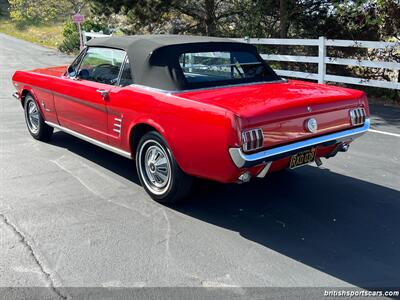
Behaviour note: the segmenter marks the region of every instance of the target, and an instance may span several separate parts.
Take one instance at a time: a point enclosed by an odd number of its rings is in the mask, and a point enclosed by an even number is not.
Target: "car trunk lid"
[[[233,87],[226,87],[207,90],[201,90],[182,93],[179,96],[223,107],[231,111],[239,117],[241,122],[241,130],[253,128],[261,128],[264,135],[264,147],[268,148],[318,135],[341,130],[351,127],[351,122],[349,116],[349,109],[361,106],[360,99],[364,96],[363,92],[355,90],[293,80],[282,83],[275,83],[257,84]],[[306,123],[309,118],[315,118],[318,124],[317,132],[310,132],[307,128]]]

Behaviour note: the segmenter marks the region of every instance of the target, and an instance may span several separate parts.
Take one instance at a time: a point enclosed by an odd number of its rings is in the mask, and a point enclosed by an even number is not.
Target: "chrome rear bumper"
[[[241,148],[230,148],[229,151],[231,157],[235,165],[239,168],[243,168],[255,166],[289,156],[309,147],[316,146],[327,146],[346,141],[351,141],[360,136],[368,130],[370,126],[370,119],[366,119],[363,126],[350,129],[309,139],[274,148],[251,154],[244,154]]]

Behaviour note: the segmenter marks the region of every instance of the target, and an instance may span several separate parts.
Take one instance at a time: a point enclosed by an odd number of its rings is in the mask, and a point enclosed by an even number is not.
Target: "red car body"
[[[70,78],[66,73],[67,67],[63,66],[29,71],[16,71],[12,79],[17,91],[16,97],[23,102],[26,94],[31,93],[37,102],[41,115],[49,125],[59,128],[126,157],[133,158],[136,150],[134,140],[144,128],[152,128],[161,134],[169,146],[180,168],[186,173],[190,175],[222,182],[238,182],[241,175],[247,173],[252,177],[259,175],[268,163],[268,172],[288,168],[290,156],[309,146],[316,146],[316,157],[334,156],[339,145],[347,145],[355,138],[367,130],[369,125],[369,113],[366,95],[361,91],[294,80],[264,83],[242,84],[209,88],[169,92],[135,84],[122,87],[95,82]],[[263,135],[263,144],[259,150],[247,153],[243,150],[241,133],[251,128],[261,128]],[[354,126],[349,111],[360,108],[364,110],[363,123]],[[318,129],[315,133],[307,130],[304,122],[313,117],[318,123]],[[97,91],[105,90],[109,93],[106,99]],[[332,138],[324,140],[328,135]]]

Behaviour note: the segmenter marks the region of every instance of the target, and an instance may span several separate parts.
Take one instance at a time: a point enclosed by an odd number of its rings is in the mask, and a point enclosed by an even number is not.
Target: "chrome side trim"
[[[18,92],[16,92],[12,94],[13,97],[19,100],[20,100],[20,96]]]
[[[115,121],[113,131],[117,133],[120,136],[122,128],[122,115],[121,118],[114,118],[114,123]]]
[[[244,154],[241,148],[230,148],[229,151],[231,157],[235,165],[239,168],[255,166],[285,157],[307,148],[319,145],[331,145],[343,141],[348,141],[353,140],[367,131],[370,126],[370,119],[366,119],[364,124],[360,127],[353,128],[346,130],[313,138],[266,150],[251,154]]]
[[[283,83],[287,83],[288,81],[287,79],[281,78],[281,79],[270,81],[251,82],[247,83],[234,84],[230,84],[211,87],[198,88],[194,89],[178,90],[166,90],[152,87],[139,84],[131,84],[130,86],[144,90],[158,92],[168,94],[176,94],[188,92],[192,92],[206,90],[210,90],[223,88],[227,88],[244,86],[255,85],[266,84]]]
[[[76,137],[88,142],[105,149],[125,157],[131,159],[132,159],[131,153],[122,150],[91,138],[79,133],[67,128],[61,126],[57,124],[46,121],[45,123],[49,125],[50,126],[65,132]]]
[[[260,172],[257,176],[259,178],[264,178],[268,172],[270,167],[272,163],[273,162],[268,162],[265,166]]]

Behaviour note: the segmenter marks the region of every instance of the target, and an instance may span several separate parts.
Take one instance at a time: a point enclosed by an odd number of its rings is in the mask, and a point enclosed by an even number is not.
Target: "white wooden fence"
[[[87,42],[88,42],[88,38],[92,39],[93,38],[103,37],[112,36],[110,35],[104,34],[104,33],[100,31],[101,32],[96,32],[90,31],[92,32],[87,32],[83,31],[82,33],[83,39],[83,43],[85,47]]]
[[[324,83],[328,81],[383,88],[395,89],[400,90],[400,83],[392,81],[376,80],[352,77],[326,74],[326,64],[343,65],[373,68],[383,68],[395,71],[400,70],[400,63],[396,62],[377,61],[331,57],[327,56],[327,47],[350,47],[357,48],[380,49],[388,51],[395,49],[400,53],[400,42],[384,42],[368,41],[346,40],[333,40],[322,37],[318,39],[261,39],[244,37],[236,40],[257,45],[269,45],[311,46],[318,47],[318,56],[302,56],[286,55],[260,54],[266,61],[282,61],[289,62],[312,63],[318,64],[318,73],[313,73],[285,70],[274,70],[280,75],[286,77],[291,77],[316,80],[320,83]]]
[[[307,63],[313,63],[318,64],[318,73],[314,73],[285,70],[274,70],[281,76],[316,80],[320,83],[331,82],[335,82],[375,87],[400,90],[400,82],[367,79],[363,78],[352,77],[327,74],[326,69],[327,64],[374,68],[383,68],[395,71],[400,71],[400,63],[396,62],[388,62],[384,61],[341,58],[327,56],[327,47],[350,47],[357,48],[380,49],[388,51],[395,49],[400,53],[400,42],[384,42],[368,41],[346,40],[333,40],[322,37],[318,39],[269,39],[250,38],[240,38],[235,40],[256,45],[266,45],[277,46],[281,45],[294,46],[311,46],[318,47],[318,56],[301,56],[289,55],[261,54],[262,58],[268,61],[277,61]],[[88,37],[92,38],[108,36],[100,32],[83,32],[83,38],[85,45]]]

